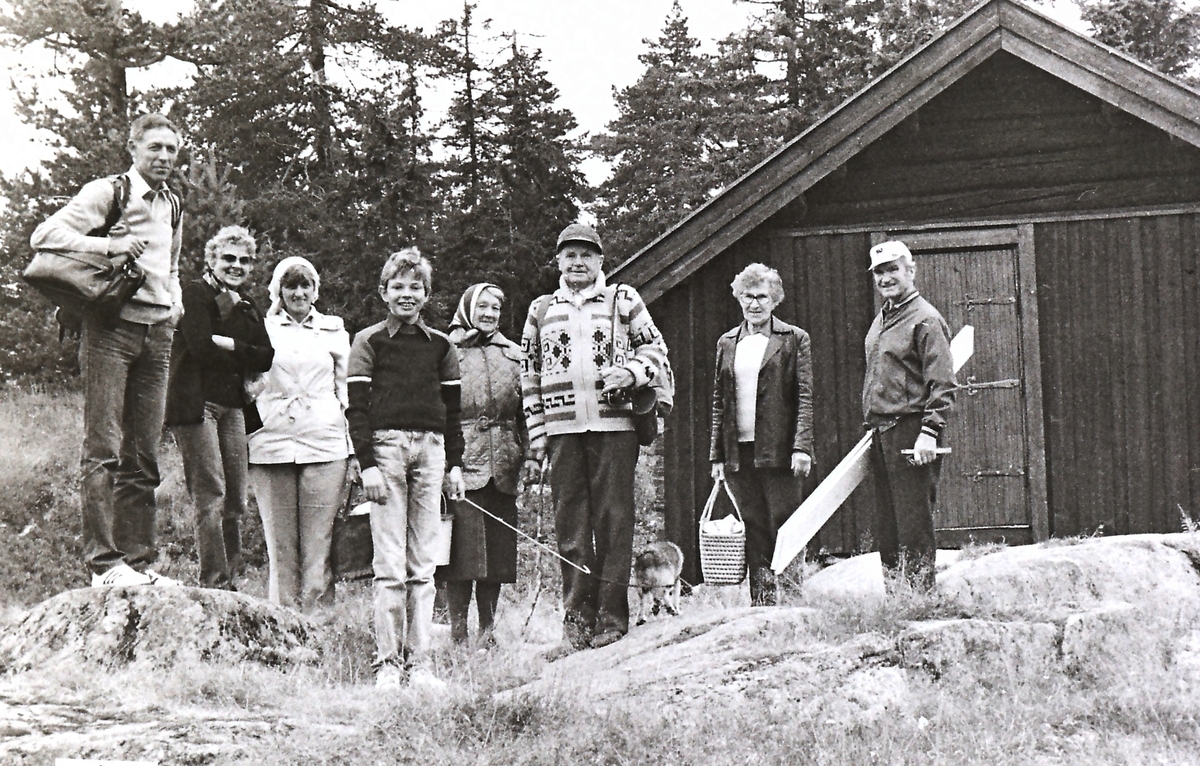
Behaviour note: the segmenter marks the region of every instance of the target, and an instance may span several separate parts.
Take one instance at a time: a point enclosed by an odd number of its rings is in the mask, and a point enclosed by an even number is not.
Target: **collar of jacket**
[[[571,303],[578,307],[589,301],[603,299],[606,287],[605,275],[601,271],[592,285],[579,291],[575,291],[568,287],[565,278],[560,276],[559,287],[554,293],[555,299]]]
[[[739,325],[724,333],[723,337],[729,338],[738,341],[746,335],[750,334],[749,323],[744,320]],[[770,333],[771,335],[784,334],[790,332],[786,323],[772,315]]]
[[[409,324],[402,321],[389,312],[386,322],[386,330],[389,337],[394,337],[405,325]],[[432,334],[430,328],[424,323],[423,319],[419,315],[417,321],[413,324],[424,336],[427,340],[432,338]]]
[[[889,302],[885,304],[882,308],[883,313],[887,314],[892,312],[907,305],[917,298],[919,297],[919,291],[915,290],[907,297],[898,303],[893,304]]]
[[[267,321],[280,326],[293,325],[321,330],[341,330],[344,326],[339,317],[324,314],[312,306],[308,314],[302,322],[298,322],[281,306],[268,312]]]
[[[140,199],[144,199],[149,195],[156,195],[162,193],[170,193],[170,188],[165,182],[157,188],[151,187],[147,181],[140,174],[134,165],[126,173],[130,180],[130,198],[135,197]]]

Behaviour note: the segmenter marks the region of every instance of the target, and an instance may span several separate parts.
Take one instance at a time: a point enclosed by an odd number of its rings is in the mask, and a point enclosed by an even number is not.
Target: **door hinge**
[[[988,389],[1000,389],[1017,388],[1020,384],[1020,379],[1008,379],[986,382],[976,382],[975,376],[971,376],[967,378],[967,383],[959,386],[959,389],[964,390],[968,396],[974,396],[979,390]]]
[[[1019,477],[1025,475],[1025,471],[1021,469],[1011,468],[1004,470],[982,470],[971,472],[964,472],[964,476],[973,481],[978,481],[983,478],[998,477]]]

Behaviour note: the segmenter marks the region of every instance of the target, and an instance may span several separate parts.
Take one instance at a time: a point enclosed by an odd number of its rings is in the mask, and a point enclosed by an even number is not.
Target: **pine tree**
[[[1090,26],[1090,32],[1098,41],[1129,54],[1164,73],[1189,80],[1194,83],[1200,81],[1192,70],[1198,62],[1197,47],[1200,42],[1200,8],[1186,8],[1177,0],[1103,0],[1096,2],[1077,0],[1083,18]]]
[[[47,100],[36,86],[22,81],[16,93],[16,109],[23,122],[50,135],[53,158],[43,166],[0,181],[7,213],[0,222],[0,282],[7,286],[0,295],[0,378],[28,377],[57,382],[76,367],[76,344],[59,344],[53,306],[19,281],[18,276],[31,255],[28,244],[33,229],[89,180],[124,171],[131,163],[126,148],[130,118],[163,105],[163,94],[130,92],[126,70],[148,67],[172,55],[178,49],[176,26],[151,24],[137,14],[123,9],[119,0],[89,0],[67,4],[53,0],[14,0],[0,16],[0,42],[11,49],[38,48],[53,50],[58,67],[69,82],[60,95]],[[183,189],[187,156],[171,185]]]
[[[620,115],[607,125],[607,132],[594,137],[590,148],[613,166],[612,176],[598,190],[597,214],[610,263],[616,263],[643,247],[708,199],[725,182],[715,160],[723,148],[713,126],[715,99],[709,75],[709,58],[698,52],[699,42],[691,36],[686,18],[676,0],[658,40],[644,40],[649,49],[638,58],[647,67],[637,82],[615,94]]]
[[[473,5],[467,3],[457,37],[459,90],[448,116],[446,145],[450,151],[442,178],[449,201],[439,222],[435,247],[444,285],[437,291],[448,315],[462,290],[471,283],[490,280],[504,288],[510,299],[505,315],[506,331],[519,331],[529,299],[553,286],[552,249],[556,233],[578,213],[576,201],[585,186],[577,169],[578,148],[568,135],[577,128],[573,115],[557,106],[558,92],[542,69],[540,51],[530,52],[519,45],[515,31],[494,65],[484,66],[476,61],[480,47],[471,31]]]

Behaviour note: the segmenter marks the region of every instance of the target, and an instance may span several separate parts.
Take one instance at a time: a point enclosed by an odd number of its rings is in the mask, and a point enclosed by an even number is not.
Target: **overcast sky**
[[[595,134],[617,115],[611,91],[634,83],[644,69],[637,56],[644,51],[643,38],[657,39],[672,5],[672,0],[477,0],[476,21],[493,20],[489,30],[480,30],[481,38],[496,38],[483,48],[490,50],[500,47],[499,36],[517,30],[520,44],[542,49],[544,65],[552,82],[561,90],[561,104],[573,112],[582,129]],[[701,41],[703,49],[713,52],[716,40],[744,27],[748,16],[757,6],[725,0],[680,0],[693,36]],[[9,77],[0,96],[0,134],[8,137],[0,154],[0,173],[12,173],[48,155],[31,131],[19,123],[6,105],[11,102]],[[441,19],[461,17],[462,0],[379,0],[376,6],[398,24],[432,30]],[[125,0],[125,5],[154,21],[167,21],[190,5],[190,0]],[[148,72],[131,74],[130,83],[136,86],[171,81],[187,74],[187,68],[167,65]],[[2,52],[0,62],[11,71],[21,62],[49,71],[51,60]],[[1078,27],[1078,14],[1070,0],[1059,0],[1053,14]],[[603,176],[602,167],[594,165],[585,168],[591,181],[599,183]],[[444,98],[431,93],[430,108],[436,112]]]

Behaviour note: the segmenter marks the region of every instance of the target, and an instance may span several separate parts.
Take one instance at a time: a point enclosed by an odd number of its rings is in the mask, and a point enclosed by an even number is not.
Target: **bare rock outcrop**
[[[138,586],[134,587],[85,588],[64,592],[37,605],[0,632],[0,672],[26,670],[66,661],[79,661],[111,666],[137,662],[166,666],[182,661],[258,662],[272,665],[311,662],[317,659],[311,626],[304,617],[259,599],[227,591],[187,587]]]
[[[853,604],[866,611],[881,609],[882,585],[877,563],[850,560],[819,573],[805,586],[821,594],[802,607],[685,610],[680,618],[654,621],[606,648],[580,652],[548,665],[539,679],[506,695],[519,695],[524,690],[571,695],[584,691],[599,701],[635,698],[663,709],[682,704],[732,703],[752,695],[804,706],[820,705],[823,718],[854,723],[905,707],[907,685],[915,672],[935,681],[950,676],[1020,678],[1061,672],[1077,676],[1158,669],[1200,680],[1200,539],[1192,535],[1144,535],[1062,541],[939,557],[939,596],[930,613],[936,616],[851,635],[832,613]]]

